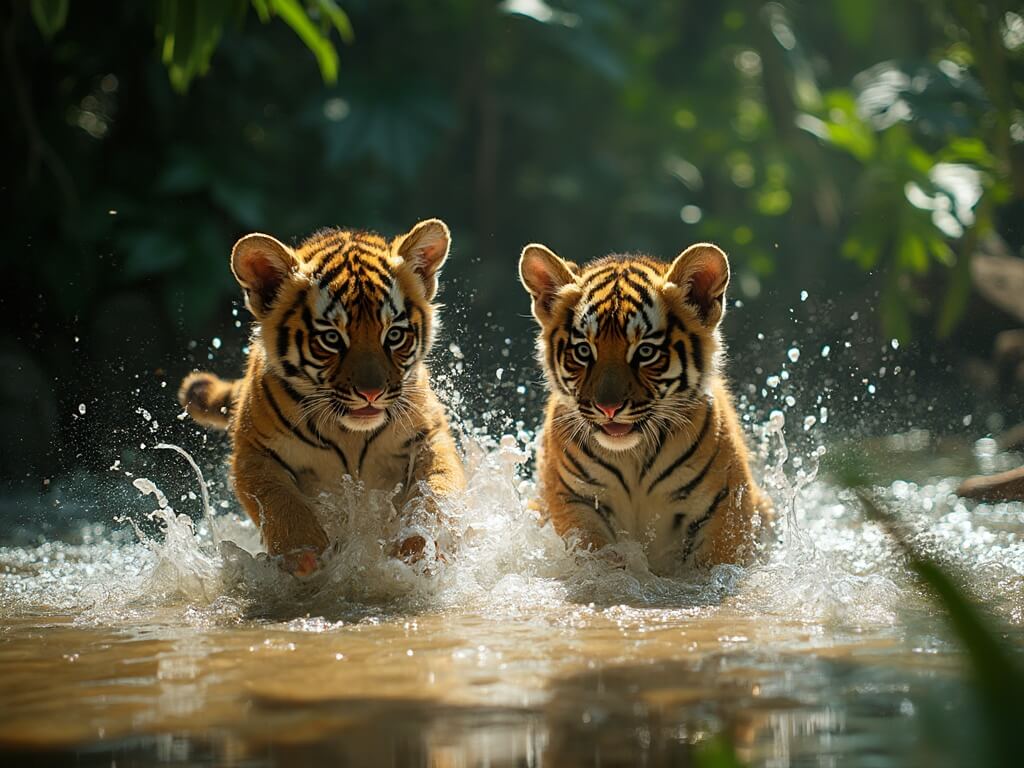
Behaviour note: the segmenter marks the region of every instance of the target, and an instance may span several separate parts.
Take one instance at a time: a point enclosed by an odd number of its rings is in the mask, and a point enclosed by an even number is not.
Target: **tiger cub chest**
[[[326,494],[331,495],[339,490],[347,477],[359,483],[368,491],[393,491],[397,485],[408,486],[414,456],[402,441],[386,429],[377,433],[350,435],[323,436],[313,440],[301,441],[290,435],[279,435],[270,445],[284,460],[292,470],[297,487],[306,495],[313,498]]]
[[[698,555],[703,543],[702,530],[725,502],[730,492],[726,470],[728,463],[716,439],[695,440],[693,434],[666,438],[646,454],[625,456],[588,451],[577,457],[578,467],[573,467],[569,456],[568,466],[576,471],[568,475],[580,497],[592,501],[595,513],[616,540],[628,539],[640,542],[644,547],[651,567],[657,570],[667,570]]]

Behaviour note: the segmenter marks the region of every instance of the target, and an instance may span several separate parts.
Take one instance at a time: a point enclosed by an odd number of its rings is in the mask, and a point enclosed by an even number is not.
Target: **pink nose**
[[[361,395],[370,403],[372,403],[379,398],[383,391],[383,389],[377,388],[375,389],[360,389],[356,391]]]
[[[609,419],[613,419],[616,413],[621,410],[624,404],[622,401],[618,403],[609,405],[598,403],[596,405]]]

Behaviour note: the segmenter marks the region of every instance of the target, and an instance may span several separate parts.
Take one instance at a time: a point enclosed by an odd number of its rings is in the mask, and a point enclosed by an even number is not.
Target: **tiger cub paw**
[[[437,541],[432,538],[429,539],[421,533],[410,533],[401,538],[394,546],[391,553],[392,556],[411,566],[426,560],[427,564],[423,571],[428,575],[432,572],[434,563],[447,563],[448,559],[440,547]]]
[[[305,577],[316,571],[319,567],[319,557],[317,552],[313,549],[307,548],[290,552],[283,555],[281,561],[281,568],[295,577]]]
[[[403,539],[396,545],[395,549],[394,556],[409,564],[416,563],[424,557],[427,544],[425,537],[418,534],[413,534]]]

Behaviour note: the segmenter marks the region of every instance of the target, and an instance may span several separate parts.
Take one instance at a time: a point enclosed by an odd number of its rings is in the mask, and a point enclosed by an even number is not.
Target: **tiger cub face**
[[[234,246],[231,262],[234,275],[245,292],[247,306],[259,321],[259,333],[268,367],[280,379],[318,429],[330,424],[351,431],[374,430],[408,410],[407,391],[417,386],[415,374],[430,349],[435,329],[433,300],[437,289],[437,273],[448,254],[450,239],[448,227],[438,219],[418,223],[409,233],[389,240],[375,234],[343,229],[320,231],[293,249],[266,234],[250,234]]]
[[[642,255],[608,256],[581,267],[560,258],[544,246],[535,244],[526,246],[520,260],[520,278],[532,298],[533,314],[541,327],[537,349],[552,389],[568,407],[555,423],[572,440],[592,440],[608,451],[625,451],[638,447],[645,437],[659,439],[687,422],[689,407],[703,393],[710,378],[716,373],[720,347],[718,327],[724,313],[724,294],[730,276],[727,256],[712,244],[694,244],[669,264]]]

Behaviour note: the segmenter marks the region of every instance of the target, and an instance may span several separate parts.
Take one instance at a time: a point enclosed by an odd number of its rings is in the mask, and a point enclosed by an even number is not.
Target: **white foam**
[[[785,416],[776,410],[760,428],[761,475],[778,508],[778,536],[761,562],[750,567],[724,566],[686,578],[669,578],[652,573],[639,543],[622,542],[597,555],[571,551],[531,507],[536,490],[528,468],[533,448],[532,435],[470,436],[464,440],[469,483],[465,493],[440,505],[451,522],[450,533],[416,507],[396,511],[391,493],[366,493],[357,484],[345,483],[334,497],[321,499],[334,543],[319,571],[305,580],[288,576],[261,550],[257,528],[234,511],[214,513],[199,467],[181,448],[160,444],[185,456],[196,472],[203,513],[199,524],[171,506],[152,480],[138,477],[132,485],[156,498],[158,508],[150,514],[159,535],[149,535],[133,520],[134,538],[106,528],[80,544],[54,543],[0,550],[0,566],[8,571],[0,586],[0,616],[44,610],[69,612],[94,621],[115,621],[149,611],[183,610],[215,622],[247,616],[335,616],[349,611],[468,610],[508,616],[561,615],[591,603],[688,611],[724,605],[746,614],[856,626],[892,624],[904,607],[923,604],[892,546],[878,526],[863,520],[854,497],[816,477],[821,448],[805,456],[792,454],[785,440]],[[970,571],[977,590],[1014,621],[1024,621],[1024,546],[1013,528],[988,525],[954,496],[951,480],[920,486],[900,481],[880,491],[919,534],[919,544]],[[409,565],[388,555],[391,544],[414,529],[447,554]],[[1015,515],[1018,531],[1022,506],[1005,505],[988,513],[992,521]]]

